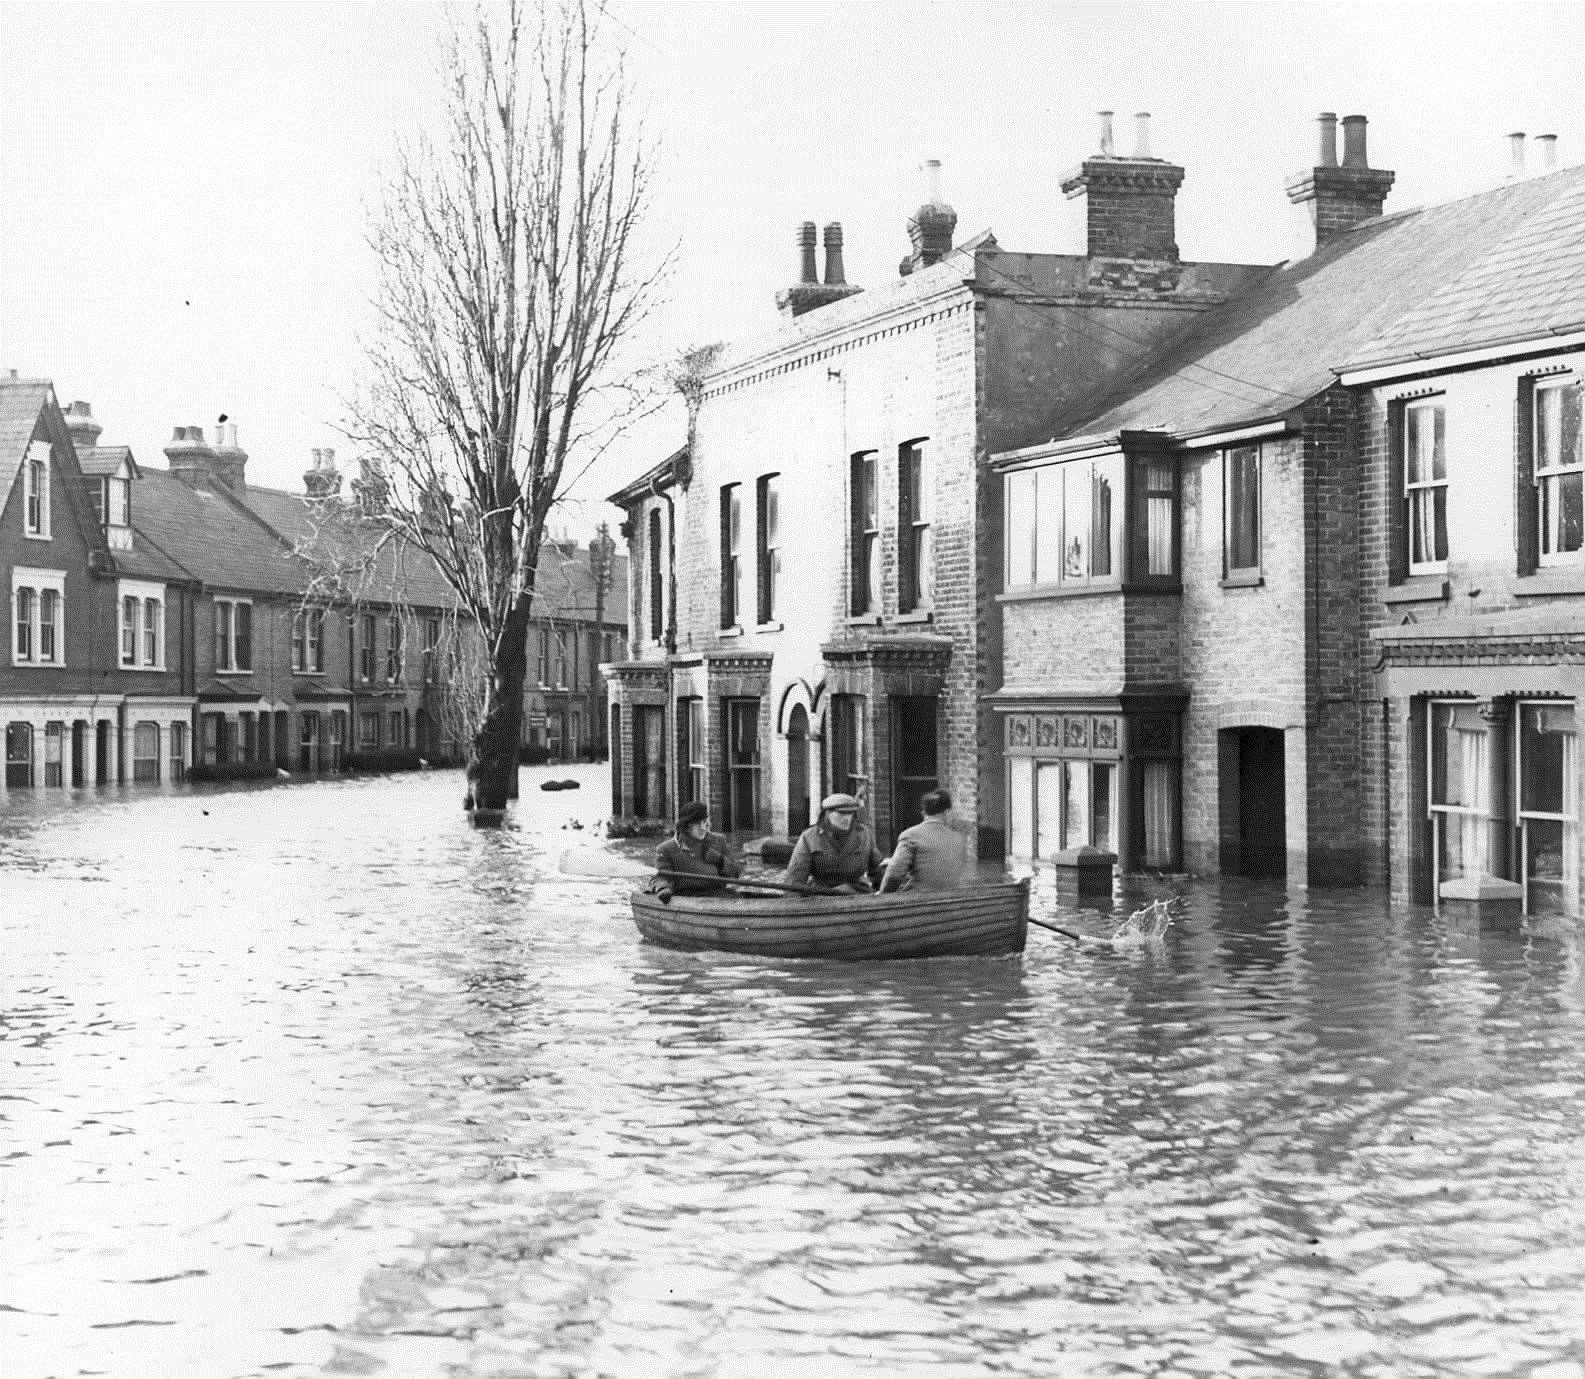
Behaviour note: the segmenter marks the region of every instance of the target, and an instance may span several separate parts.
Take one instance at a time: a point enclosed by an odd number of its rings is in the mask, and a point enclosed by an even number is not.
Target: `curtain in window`
[[[1147,574],[1152,575],[1171,575],[1173,571],[1173,502],[1172,491],[1173,475],[1171,463],[1167,461],[1153,461],[1146,465],[1146,520]]]
[[[1147,867],[1165,868],[1175,865],[1178,853],[1177,826],[1177,792],[1178,762],[1162,760],[1141,762],[1141,778],[1143,806],[1142,864]]]

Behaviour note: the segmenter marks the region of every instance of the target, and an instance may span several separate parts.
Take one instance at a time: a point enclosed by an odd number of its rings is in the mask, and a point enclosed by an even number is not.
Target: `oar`
[[[579,852],[569,851],[562,853],[560,868],[564,873],[593,877],[644,880],[657,876],[665,878],[682,878],[696,882],[711,879],[697,874],[656,869],[633,860],[594,849]],[[718,879],[720,887],[739,886],[804,895],[829,896],[831,892],[810,886],[749,877],[722,878]]]
[[[1032,917],[1027,917],[1027,922],[1069,938],[1077,942],[1110,942],[1105,939],[1098,939],[1092,936],[1084,935],[1076,931],[1046,922]]]

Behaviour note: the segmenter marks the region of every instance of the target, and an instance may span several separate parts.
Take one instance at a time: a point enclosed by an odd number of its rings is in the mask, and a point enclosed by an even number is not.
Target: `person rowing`
[[[721,892],[727,880],[742,876],[742,866],[732,854],[727,842],[721,835],[711,832],[708,806],[695,800],[683,806],[677,817],[674,834],[656,848],[656,869],[661,874],[651,879],[650,890],[666,903],[674,894],[691,895]]]
[[[800,835],[785,873],[785,882],[846,894],[874,892],[884,873],[887,860],[877,851],[868,827],[857,821],[859,801],[848,793],[833,793],[822,800],[819,820]]]

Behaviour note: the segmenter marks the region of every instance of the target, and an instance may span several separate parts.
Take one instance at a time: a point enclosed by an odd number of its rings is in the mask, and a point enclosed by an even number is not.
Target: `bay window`
[[[1112,455],[1011,472],[1005,480],[1006,588],[1076,589],[1120,583],[1123,510],[1123,456]]]

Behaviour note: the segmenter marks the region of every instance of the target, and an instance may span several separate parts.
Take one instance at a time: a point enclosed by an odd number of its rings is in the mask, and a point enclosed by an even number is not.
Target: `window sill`
[[[899,624],[906,624],[925,625],[933,623],[934,619],[933,610],[925,609],[899,613],[894,621]]]
[[[1544,567],[1531,575],[1520,577],[1515,581],[1514,592],[1518,597],[1585,593],[1585,567]]]
[[[1058,585],[1040,585],[1015,589],[995,596],[998,602],[1026,602],[1075,598],[1102,595],[1114,595],[1124,592],[1124,586],[1118,581],[1104,583],[1074,586]]]
[[[846,620],[846,626],[879,626],[883,620],[879,613],[863,613],[865,614],[850,615]]]
[[[770,621],[757,624],[754,631],[761,633],[778,632],[784,630],[784,624],[780,621]]]
[[[65,661],[21,660],[13,658],[11,664],[15,667],[21,669],[56,669],[65,668]]]
[[[1263,576],[1258,569],[1230,571],[1220,582],[1220,586],[1224,589],[1261,587],[1264,583]]]
[[[149,673],[164,673],[167,668],[163,665],[133,665],[123,664],[118,668],[124,672]]]
[[[41,532],[25,531],[23,534],[25,539],[42,542],[48,542],[52,540],[52,535],[48,532]]]
[[[719,628],[717,634],[718,638],[726,639],[729,638],[740,638],[743,634],[744,630],[741,624]]]
[[[1446,601],[1449,594],[1449,582],[1444,578],[1433,576],[1414,576],[1400,584],[1389,586],[1380,591],[1381,602],[1389,605],[1421,602]]]

